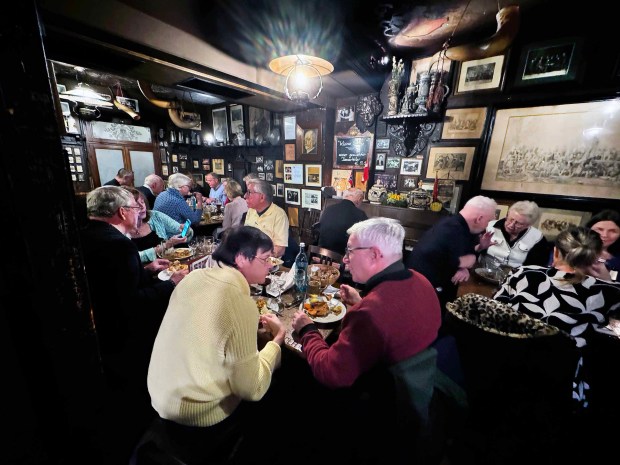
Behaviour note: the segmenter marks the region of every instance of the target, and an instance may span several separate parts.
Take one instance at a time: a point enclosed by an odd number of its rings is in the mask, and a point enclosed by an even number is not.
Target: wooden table
[[[222,225],[223,221],[222,219],[212,220],[211,219],[207,220],[203,219],[197,226],[193,226],[195,236],[212,236],[215,231],[218,227]]]
[[[470,293],[473,293],[492,298],[499,289],[499,285],[489,283],[478,276],[473,269],[470,272],[470,277],[468,281],[459,284],[457,292],[457,297]]]

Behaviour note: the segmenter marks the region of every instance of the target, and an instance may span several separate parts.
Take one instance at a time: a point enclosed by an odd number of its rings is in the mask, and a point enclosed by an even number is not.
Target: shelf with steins
[[[430,111],[425,111],[423,112],[417,112],[405,114],[398,114],[390,116],[384,116],[380,119],[385,122],[389,124],[393,124],[410,123],[419,124],[427,122],[437,122],[441,121],[442,117],[442,113],[438,112]]]

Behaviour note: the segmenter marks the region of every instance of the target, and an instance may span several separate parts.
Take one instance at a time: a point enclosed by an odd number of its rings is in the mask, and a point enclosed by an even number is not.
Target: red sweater
[[[342,328],[337,340],[330,348],[318,331],[308,331],[301,339],[303,349],[314,376],[321,383],[331,388],[349,387],[364,373],[381,363],[389,366],[419,353],[426,348],[436,339],[441,322],[440,307],[436,292],[428,280],[421,274],[412,270],[413,274],[405,280],[384,280],[371,289],[362,301],[348,309],[342,321]]]

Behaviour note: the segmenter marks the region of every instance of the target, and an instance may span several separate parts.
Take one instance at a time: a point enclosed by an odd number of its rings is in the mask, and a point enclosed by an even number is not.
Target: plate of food
[[[256,304],[259,314],[265,314],[271,311],[277,313],[279,312],[279,308],[276,299],[267,298],[262,296],[253,296],[254,301],[255,299]]]
[[[189,248],[176,248],[171,250],[167,250],[163,257],[164,258],[170,260],[181,260],[189,258],[193,255],[193,250]]]
[[[339,300],[332,298],[328,300],[325,296],[318,296],[306,299],[304,303],[300,306],[300,310],[303,310],[315,323],[330,323],[338,321],[342,319],[346,313],[346,306]]]
[[[158,274],[158,278],[163,281],[169,280],[171,276],[174,272],[188,269],[188,264],[181,264],[179,260],[174,260],[167,269],[163,270]]]

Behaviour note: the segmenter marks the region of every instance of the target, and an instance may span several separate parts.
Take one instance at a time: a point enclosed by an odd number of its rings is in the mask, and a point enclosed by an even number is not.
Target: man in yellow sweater
[[[227,460],[242,436],[244,411],[247,406],[243,401],[258,401],[264,396],[270,385],[273,372],[280,362],[285,330],[281,321],[273,314],[259,316],[254,300],[250,296],[250,284],[263,283],[268,272],[273,246],[271,239],[259,229],[246,226],[237,226],[225,231],[222,241],[212,256],[218,265],[211,269],[200,269],[192,272],[175,288],[154,344],[148,375],[148,387],[152,403],[160,418],[157,429],[161,442],[169,444],[166,452],[188,464]],[[257,332],[260,322],[274,336],[260,352],[257,347]]]

